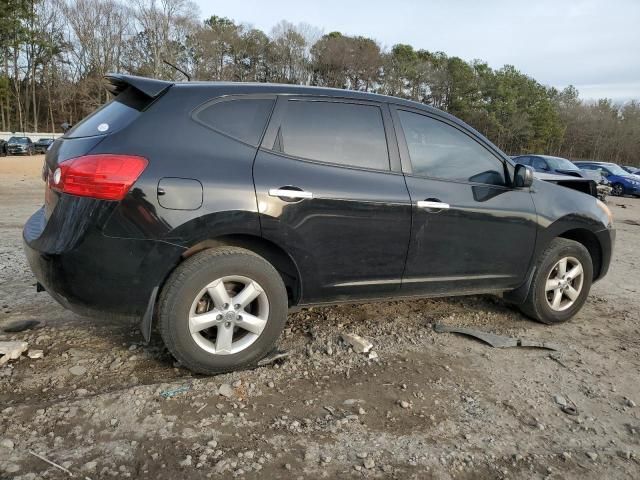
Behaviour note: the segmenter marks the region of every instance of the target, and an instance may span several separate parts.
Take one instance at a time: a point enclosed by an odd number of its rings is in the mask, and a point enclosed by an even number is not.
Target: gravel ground
[[[639,291],[640,199],[616,198],[611,201],[619,236],[610,276],[595,285],[587,305],[571,323],[550,327],[530,321],[496,297],[486,296],[311,308],[291,315],[279,347],[291,353],[288,358],[261,368],[213,377],[194,376],[173,362],[156,333],[149,346],[143,343],[135,324],[98,322],[66,312],[44,293],[35,293],[35,281],[28,269],[21,248],[21,225],[42,202],[43,186],[38,177],[42,158],[0,158],[0,330],[18,320],[38,320],[39,327],[19,333],[0,333],[0,340],[21,340],[45,352],[42,359],[19,358],[0,368],[0,479],[69,478],[69,474],[33,455],[41,455],[78,478],[274,478],[503,478],[640,478],[640,360]],[[559,352],[525,348],[495,349],[462,336],[434,333],[433,322],[480,328],[491,332],[558,344]],[[342,333],[355,333],[373,342],[373,353],[357,354],[339,339]],[[561,404],[575,405],[578,415],[565,414]]]

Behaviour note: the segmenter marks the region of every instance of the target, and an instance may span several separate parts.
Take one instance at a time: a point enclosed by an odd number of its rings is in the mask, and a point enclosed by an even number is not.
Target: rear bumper
[[[607,273],[609,269],[612,258],[616,235],[616,230],[614,228],[602,230],[596,233],[601,249],[601,254],[602,256],[600,264],[600,269],[594,279],[596,281],[604,277]]]
[[[138,240],[107,237],[94,227],[85,227],[79,232],[69,234],[71,241],[59,240],[66,233],[59,228],[55,228],[56,219],[52,216],[47,223],[43,207],[29,219],[23,230],[24,250],[30,266],[38,281],[54,299],[66,308],[81,314],[94,316],[108,314],[135,316],[140,317],[144,313],[154,287],[161,285],[166,277],[179,261],[183,248],[169,243],[152,240]]]

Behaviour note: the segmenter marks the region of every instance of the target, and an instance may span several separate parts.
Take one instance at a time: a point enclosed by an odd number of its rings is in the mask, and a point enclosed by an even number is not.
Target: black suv
[[[84,314],[122,314],[138,317],[144,337],[149,339],[155,318],[165,343],[174,356],[195,372],[214,373],[252,365],[273,349],[291,307],[378,299],[501,292],[531,318],[547,323],[565,322],[583,306],[592,283],[607,274],[615,235],[610,210],[592,196],[533,178],[531,168],[516,164],[480,134],[447,113],[407,100],[351,91],[283,85],[226,83],[174,83],[122,75],[108,76],[114,99],[56,140],[46,154],[46,205],[32,216],[24,228],[25,251],[39,284],[64,306]]]

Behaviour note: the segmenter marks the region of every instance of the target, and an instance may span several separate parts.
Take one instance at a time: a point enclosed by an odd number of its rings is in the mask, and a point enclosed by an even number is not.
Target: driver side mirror
[[[533,183],[534,173],[532,168],[528,166],[520,164],[517,164],[515,168],[514,177],[514,185],[519,188],[526,188],[530,187]]]

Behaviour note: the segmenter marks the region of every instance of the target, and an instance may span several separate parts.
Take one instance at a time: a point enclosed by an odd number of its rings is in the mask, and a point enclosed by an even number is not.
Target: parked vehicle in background
[[[530,166],[537,172],[562,174],[579,177],[583,177],[583,176],[579,168],[570,161],[564,158],[546,155],[523,155],[512,157],[511,158],[517,163]]]
[[[211,82],[177,83],[115,74],[107,77],[115,99],[66,132],[47,152],[45,162],[46,204],[29,219],[23,232],[26,255],[40,285],[65,307],[87,314],[128,314],[140,319],[144,338],[149,338],[154,317],[168,350],[192,371],[210,374],[253,365],[272,350],[285,326],[288,308],[379,299],[500,292],[530,317],[548,324],[568,321],[582,308],[593,282],[603,277],[609,268],[615,232],[609,207],[592,196],[533,178],[532,168],[516,164],[482,135],[448,113],[407,100],[361,92],[286,85]]]
[[[23,137],[13,136],[8,139],[7,146],[8,154],[13,155],[33,155],[34,151],[34,145],[32,141],[29,137]]]
[[[640,196],[640,176],[631,174],[618,165],[610,162],[584,161],[576,161],[573,163],[581,169],[600,171],[611,184],[612,190],[612,194],[618,196],[629,195]]]
[[[54,138],[40,138],[34,145],[34,150],[36,154],[39,153],[46,153],[46,152],[50,145],[54,142]]]
[[[632,174],[636,175],[640,174],[640,168],[632,166],[622,166],[623,169],[628,172]]]
[[[8,154],[8,148],[7,143],[4,139],[0,139],[0,156],[7,156]]]
[[[582,176],[592,180],[597,183],[597,192],[599,200],[605,201],[607,196],[611,194],[612,190],[611,185],[609,181],[600,171],[585,169],[581,169]]]

